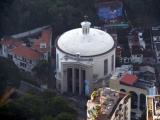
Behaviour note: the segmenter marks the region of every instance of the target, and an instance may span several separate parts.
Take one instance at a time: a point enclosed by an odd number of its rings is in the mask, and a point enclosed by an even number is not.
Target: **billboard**
[[[117,1],[112,1],[114,2],[105,2],[97,5],[98,7],[98,17],[102,20],[110,20],[115,19],[119,17],[122,17],[123,15],[123,4],[121,2]]]

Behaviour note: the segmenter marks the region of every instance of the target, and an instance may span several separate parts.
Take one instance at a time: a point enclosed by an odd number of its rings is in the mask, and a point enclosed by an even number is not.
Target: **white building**
[[[82,28],[79,28],[68,31],[63,34],[57,39],[56,46],[56,85],[57,89],[61,91],[62,93],[65,92],[77,93],[81,95],[83,94],[87,95],[91,93],[94,88],[96,88],[101,87],[101,86],[106,84],[107,79],[113,72],[114,74],[115,66],[115,43],[111,36],[107,33],[101,30],[96,29],[94,28],[90,28],[91,23],[87,21],[85,21],[81,23]]]
[[[43,59],[42,56],[44,56],[40,53],[34,50],[29,48],[29,47],[24,46],[21,46],[14,48],[11,50],[10,51],[10,55],[14,63],[21,69],[25,71],[31,72],[35,65],[37,65],[38,62]]]

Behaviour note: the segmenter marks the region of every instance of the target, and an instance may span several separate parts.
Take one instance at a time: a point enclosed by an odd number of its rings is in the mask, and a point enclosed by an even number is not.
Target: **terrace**
[[[98,90],[93,92],[91,96],[91,100],[88,100],[87,104],[88,110],[87,109],[88,113],[88,120],[92,119],[93,118],[98,120],[100,118],[107,119],[111,117],[115,110],[117,106],[120,101],[120,100],[126,95],[119,92],[113,90],[109,88],[101,88],[99,89]]]

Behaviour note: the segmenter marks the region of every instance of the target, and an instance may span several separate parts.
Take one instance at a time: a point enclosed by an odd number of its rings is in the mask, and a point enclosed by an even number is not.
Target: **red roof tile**
[[[32,49],[28,47],[24,46],[20,46],[18,47],[17,47],[11,50],[12,53],[20,57],[22,57],[33,60],[37,60],[41,58],[41,54],[39,52],[35,51]]]
[[[4,38],[0,43],[0,44],[8,46],[13,46],[17,47],[22,45],[23,43],[24,45],[24,42],[10,37],[6,38]]]
[[[137,82],[138,78],[136,75],[126,74],[121,78],[120,82],[121,82],[128,85],[132,85]]]
[[[52,31],[49,27],[49,29],[46,29],[41,32],[41,34],[40,38],[35,40],[33,47],[35,49],[40,52],[48,52],[49,51],[51,46],[50,45],[50,41],[52,38]],[[46,48],[40,48],[40,43],[46,43]]]

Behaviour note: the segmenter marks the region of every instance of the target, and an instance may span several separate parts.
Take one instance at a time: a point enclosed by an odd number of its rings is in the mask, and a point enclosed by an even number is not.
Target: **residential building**
[[[132,46],[131,51],[131,62],[134,64],[141,64],[143,61],[143,53],[142,49],[138,46]]]
[[[157,94],[153,95],[148,95],[147,98],[147,111],[146,120],[159,120],[160,118],[160,95],[155,95]]]
[[[52,35],[52,31],[51,27],[42,27],[40,30],[40,28],[23,33],[18,34],[16,35],[12,35],[12,37],[6,37],[2,38],[1,43],[0,41],[1,46],[2,46],[0,50],[1,52],[1,56],[11,59],[12,59],[15,64],[21,69],[25,71],[31,72],[35,65],[41,60],[46,60],[48,61],[51,54],[51,50],[52,46],[51,47]],[[34,38],[34,34],[39,35],[35,37]],[[27,40],[28,42],[25,41]]]
[[[156,26],[158,27],[152,27],[151,34],[152,35],[151,38],[152,42],[152,46],[154,50],[156,59],[156,63],[158,63],[159,65],[160,61],[160,26]]]
[[[20,68],[26,71],[30,72],[38,62],[39,61],[42,59],[42,54],[28,47],[24,46],[20,46],[15,48],[14,47],[11,51],[10,49],[10,56],[12,56],[12,59],[15,64]]]
[[[82,28],[79,28],[68,31],[63,34],[57,39],[56,46],[56,84],[57,90],[58,90],[62,93],[67,92],[75,94],[86,95],[90,95],[93,90],[93,89],[98,88],[107,84],[108,81],[110,76],[114,73],[115,69],[115,43],[111,36],[107,33],[101,30],[93,28],[90,28],[91,23],[87,21],[85,21],[81,23]]]
[[[154,55],[154,53],[152,49],[147,48],[147,50],[146,48],[143,52],[143,62],[141,63],[149,65],[154,65],[156,62]]]
[[[146,46],[145,47],[145,43],[142,36],[142,32],[140,32],[137,30],[131,30],[130,34],[129,32],[128,41],[129,47],[131,55],[131,63],[136,64],[141,64],[143,61],[143,50],[144,50]]]
[[[130,120],[131,106],[131,99],[129,94],[122,92],[117,91],[106,87],[102,88],[100,88],[92,93],[91,95],[91,99],[87,101],[87,120]]]
[[[155,88],[156,80],[155,75],[155,71],[153,67],[147,66],[139,66],[138,69],[134,70],[136,69],[132,66],[134,65],[123,65],[120,67],[116,68],[115,73],[111,78],[110,81],[109,87],[113,89],[118,90],[132,94],[131,95],[131,117],[133,120],[137,119],[138,120],[141,116],[144,111],[146,104],[146,95],[149,95],[150,91],[154,86]]]

